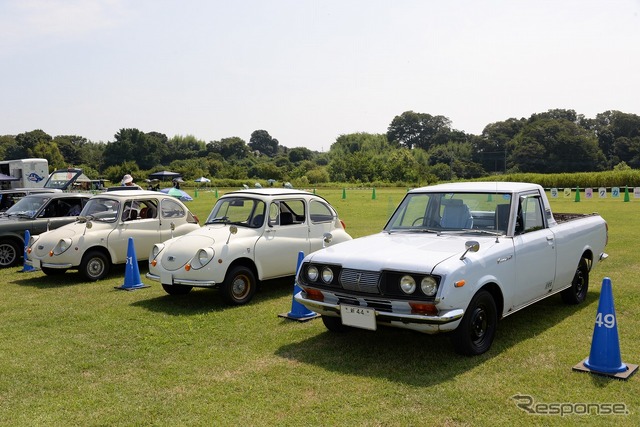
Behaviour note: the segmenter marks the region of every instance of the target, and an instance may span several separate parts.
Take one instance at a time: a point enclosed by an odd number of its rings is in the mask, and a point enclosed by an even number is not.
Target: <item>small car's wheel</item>
[[[63,274],[68,270],[64,269],[60,269],[47,267],[41,267],[41,271],[46,275],[51,276],[58,276]]]
[[[79,267],[80,272],[87,280],[96,281],[105,278],[109,272],[111,264],[109,259],[103,252],[94,250],[87,253],[83,256],[82,261]]]
[[[236,266],[228,272],[222,287],[223,296],[226,302],[233,305],[243,305],[250,301],[255,293],[257,285],[254,273],[249,268],[242,266]]]
[[[13,265],[17,263],[20,257],[20,250],[15,242],[8,240],[4,240],[0,242],[0,267],[8,267]]]
[[[182,285],[170,285],[162,284],[163,289],[170,295],[185,295],[189,293],[192,289],[192,286]]]
[[[332,332],[338,333],[342,333],[347,332],[350,328],[342,324],[342,321],[340,317],[328,316],[322,315],[321,318],[323,323],[328,330]]]
[[[451,339],[456,352],[460,354],[469,356],[482,354],[489,349],[494,339],[497,327],[497,311],[495,302],[492,296],[488,291],[480,290],[472,299],[459,325],[452,334]]]
[[[589,280],[589,267],[586,259],[582,258],[579,263],[574,276],[571,287],[561,292],[562,300],[567,304],[575,305],[585,301],[588,290]]]

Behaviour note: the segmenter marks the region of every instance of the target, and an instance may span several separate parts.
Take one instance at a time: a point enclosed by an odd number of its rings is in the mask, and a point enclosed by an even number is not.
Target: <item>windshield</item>
[[[114,222],[117,218],[120,206],[119,201],[111,199],[98,197],[94,197],[89,200],[80,214],[80,216],[95,220],[106,222]]]
[[[8,216],[17,216],[29,218],[35,218],[39,210],[45,205],[49,198],[49,197],[44,196],[31,195],[22,198],[18,201],[12,206],[3,213]]]
[[[226,223],[253,228],[258,228],[262,226],[264,222],[265,210],[265,204],[263,201],[244,197],[229,197],[218,200],[212,211],[204,224]]]
[[[472,231],[504,234],[507,230],[510,210],[511,195],[499,193],[413,193],[407,195],[395,212],[385,227],[385,231],[432,231],[436,232],[449,231]]]

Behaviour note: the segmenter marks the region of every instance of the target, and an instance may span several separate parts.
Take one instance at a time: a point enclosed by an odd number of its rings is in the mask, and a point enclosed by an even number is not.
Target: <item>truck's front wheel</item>
[[[321,317],[324,325],[329,331],[337,333],[342,333],[347,332],[350,328],[347,326],[343,325],[340,317],[322,315]]]
[[[473,298],[459,325],[453,333],[451,337],[452,343],[456,351],[460,354],[470,356],[482,354],[489,349],[494,339],[497,327],[497,311],[495,302],[491,294],[485,290],[480,290]]]
[[[572,281],[572,285],[561,293],[562,300],[567,304],[575,305],[585,301],[588,290],[589,280],[589,267],[586,259],[582,258],[578,266]]]

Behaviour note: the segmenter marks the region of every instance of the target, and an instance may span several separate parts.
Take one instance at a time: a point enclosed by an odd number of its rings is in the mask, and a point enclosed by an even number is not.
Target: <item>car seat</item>
[[[473,224],[473,218],[467,205],[463,203],[463,201],[459,199],[452,199],[447,201],[444,207],[443,215],[441,221],[441,226],[444,228],[472,228]]]

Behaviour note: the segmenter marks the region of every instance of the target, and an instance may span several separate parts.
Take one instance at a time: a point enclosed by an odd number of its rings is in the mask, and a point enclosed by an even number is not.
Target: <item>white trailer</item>
[[[28,159],[21,159],[0,161],[0,184],[2,189],[27,188],[39,188],[43,187],[49,175],[48,160],[41,158],[30,158]]]

